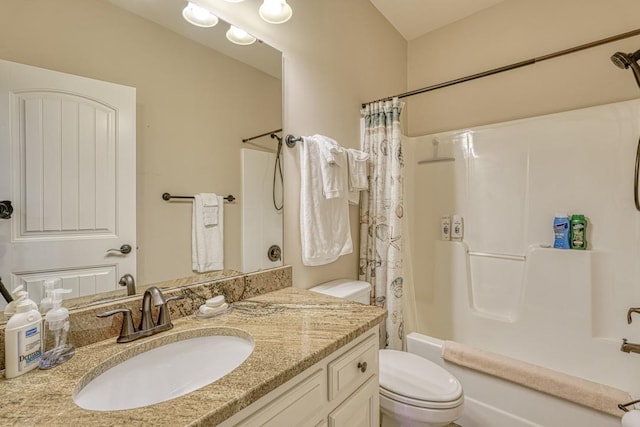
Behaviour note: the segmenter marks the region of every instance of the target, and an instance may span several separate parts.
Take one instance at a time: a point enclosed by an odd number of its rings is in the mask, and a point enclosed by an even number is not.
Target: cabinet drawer
[[[352,392],[373,375],[376,375],[378,371],[378,341],[375,334],[366,339],[355,347],[328,364],[328,395],[330,401],[342,395],[346,395]]]
[[[312,415],[323,407],[325,401],[324,394],[326,385],[323,380],[324,370],[318,370],[309,377],[272,402],[257,413],[237,425],[244,427],[255,426],[284,427],[289,426],[294,427],[315,426],[318,422],[317,418],[314,420]]]

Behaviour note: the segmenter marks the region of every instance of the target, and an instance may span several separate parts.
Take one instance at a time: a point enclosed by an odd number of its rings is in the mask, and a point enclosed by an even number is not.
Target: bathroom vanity
[[[286,288],[236,303],[228,313],[212,319],[197,319],[191,316],[175,320],[173,330],[125,344],[116,344],[114,338],[79,348],[71,360],[51,370],[32,372],[11,380],[0,379],[0,398],[3,403],[0,424],[37,425],[150,425],[293,426],[378,426],[378,325],[386,315],[385,310],[294,288]],[[133,353],[143,351],[154,340],[175,341],[177,336],[211,335],[217,328],[227,334],[237,330],[239,336],[250,336],[254,342],[254,351],[238,368],[216,381],[186,395],[153,405],[121,411],[91,411],[80,408],[73,402],[73,395],[102,371],[124,360]]]

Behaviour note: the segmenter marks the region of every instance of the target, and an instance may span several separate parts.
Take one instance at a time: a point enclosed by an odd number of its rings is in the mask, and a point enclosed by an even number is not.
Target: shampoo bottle
[[[587,230],[587,221],[584,215],[578,214],[571,216],[570,225],[570,245],[572,249],[586,250],[587,246],[586,232]]]
[[[451,217],[447,215],[443,215],[441,218],[441,238],[443,241],[447,241],[451,240]]]
[[[561,249],[570,249],[570,222],[568,216],[564,214],[556,214],[553,222],[554,236],[554,243],[553,247]]]
[[[71,292],[71,289],[52,289],[52,307],[46,314],[44,323],[43,348],[42,356],[39,362],[40,369],[49,369],[59,365],[70,359],[75,353],[75,347],[67,342],[67,339],[70,326],[68,309],[61,305],[63,293]]]
[[[42,318],[38,310],[34,308],[32,302],[25,300],[18,303],[16,307],[16,313],[7,321],[5,332],[5,363],[6,365],[5,376],[8,379],[16,377],[38,367],[41,356],[41,342]]]

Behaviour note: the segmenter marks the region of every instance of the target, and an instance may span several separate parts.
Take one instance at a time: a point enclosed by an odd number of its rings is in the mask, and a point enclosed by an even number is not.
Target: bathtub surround
[[[235,277],[212,280],[189,285],[188,279],[156,283],[148,286],[156,286],[160,288],[171,288],[163,291],[165,298],[181,295],[185,297],[169,304],[172,320],[191,316],[206,300],[218,295],[224,295],[227,302],[232,303],[288,287],[292,285],[292,274],[290,265],[273,269]],[[73,310],[70,315],[70,326],[69,342],[77,348],[119,336],[122,321],[120,317],[116,317],[104,319],[97,318],[97,314],[117,308],[128,308],[133,312],[134,324],[138,324],[140,315],[140,307],[142,294],[130,298],[102,304],[95,304],[84,308]],[[0,325],[0,369],[4,369],[4,325]],[[199,276],[194,276],[189,279],[194,281]]]
[[[629,392],[633,397],[640,392],[637,379],[632,375],[639,360],[637,355],[620,352],[623,337],[634,343],[640,338],[640,328],[626,323],[626,312],[637,300],[638,236],[628,231],[638,220],[633,194],[634,161],[640,132],[640,101],[634,100],[503,123],[437,134],[414,139],[413,183],[416,221],[412,223],[413,249],[416,290],[418,332],[455,341]],[[588,213],[588,250],[554,249],[553,217],[557,212]],[[465,217],[465,236],[462,242],[441,241],[439,226],[442,213],[457,212]],[[441,142],[441,148],[455,156],[456,162],[425,165],[415,163],[431,150],[430,143],[436,136]]]
[[[360,221],[360,264],[359,279],[373,284],[372,304],[387,308],[390,314],[381,333],[384,348],[403,349],[404,325],[402,305],[403,287],[403,243],[402,239],[404,210],[403,205],[403,157],[401,141],[400,116],[404,104],[394,97],[393,101],[380,102],[367,105],[363,111],[365,127],[364,132],[363,151],[369,155],[369,189],[361,192]]]
[[[0,399],[3,403],[0,424],[41,425],[73,425],[93,426],[116,425],[218,425],[223,421],[342,347],[374,328],[386,315],[385,310],[290,287],[239,302],[229,313],[214,319],[199,320],[190,316],[174,321],[174,329],[155,337],[118,345],[111,339],[80,348],[73,359],[52,370],[32,372],[15,380],[0,380]],[[116,363],[129,352],[138,353],[152,347],[155,338],[168,343],[176,340],[176,335],[185,331],[191,337],[207,335],[210,328],[220,328],[221,333],[242,335],[248,333],[255,341],[254,351],[242,365],[221,379],[187,395],[154,405],[130,410],[98,412],[81,409],[72,401],[72,395],[78,384],[90,381],[96,367]],[[56,386],[56,393],[51,392],[53,382]]]

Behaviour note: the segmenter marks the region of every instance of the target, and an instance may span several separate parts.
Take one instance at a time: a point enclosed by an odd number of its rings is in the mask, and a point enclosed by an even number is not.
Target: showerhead
[[[611,56],[611,60],[618,68],[624,69],[631,68],[634,74],[634,76],[639,87],[640,87],[640,67],[637,62],[640,58],[640,50],[636,50],[638,51],[632,53],[626,54],[621,52],[617,52]]]

